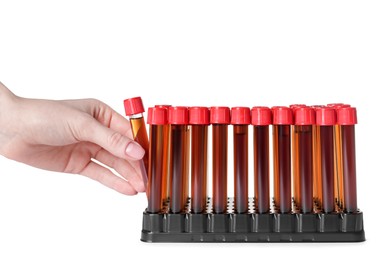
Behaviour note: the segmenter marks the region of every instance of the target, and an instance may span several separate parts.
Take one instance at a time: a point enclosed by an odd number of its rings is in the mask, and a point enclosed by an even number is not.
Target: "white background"
[[[259,105],[287,105],[295,103],[318,104],[344,102],[357,106],[359,122],[356,128],[359,207],[363,210],[367,242],[355,244],[147,244],[139,242],[140,236],[142,212],[146,205],[145,193],[132,197],[121,195],[83,177],[43,171],[0,157],[0,259],[130,259],[140,257],[199,259],[212,256],[222,258],[243,257],[314,257],[319,258],[364,256],[369,257],[389,246],[390,187],[390,118],[388,90],[391,84],[391,7],[389,1],[249,1],[13,1],[0,0],[0,80],[18,95],[34,98],[60,99],[93,97],[100,99],[123,114],[123,98],[141,95],[147,107],[157,104],[250,106]]]

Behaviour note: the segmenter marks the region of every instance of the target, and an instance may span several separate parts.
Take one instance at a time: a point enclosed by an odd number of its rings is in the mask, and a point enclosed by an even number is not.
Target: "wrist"
[[[3,154],[5,147],[15,134],[16,130],[14,126],[16,120],[14,119],[18,117],[16,109],[17,107],[17,100],[21,98],[16,96],[9,90],[0,82],[0,154]]]

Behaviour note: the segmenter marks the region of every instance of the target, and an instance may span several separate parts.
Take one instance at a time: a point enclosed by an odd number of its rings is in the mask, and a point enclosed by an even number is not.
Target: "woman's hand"
[[[57,101],[49,100],[28,99],[15,96],[0,81],[0,154],[10,159],[17,161],[39,168],[52,171],[81,174],[98,181],[104,185],[124,194],[133,195],[145,190],[142,179],[139,160],[144,156],[144,149],[133,140],[129,123],[126,119],[102,102],[94,99],[68,100]],[[106,167],[114,168],[123,178],[117,176]]]

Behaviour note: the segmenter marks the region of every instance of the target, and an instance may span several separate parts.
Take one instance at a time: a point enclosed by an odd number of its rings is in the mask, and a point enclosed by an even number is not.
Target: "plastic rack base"
[[[164,213],[153,214],[144,212],[143,217],[143,225],[141,237],[141,241],[148,242],[358,242],[365,241],[365,235],[363,225],[363,212],[351,213],[334,213],[328,214],[320,213],[302,214],[298,213],[286,214],[270,213],[262,214],[254,213],[238,214],[234,213],[218,214],[208,213],[200,214],[184,213],[180,214]]]

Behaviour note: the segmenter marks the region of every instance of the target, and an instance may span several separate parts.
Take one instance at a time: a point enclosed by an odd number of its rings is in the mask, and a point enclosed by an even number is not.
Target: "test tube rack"
[[[143,116],[144,108],[140,97],[124,100],[126,113],[130,118],[133,134],[146,150],[150,150],[149,157],[144,158],[145,166],[141,169],[149,168],[147,192],[148,206],[143,215],[141,241],[148,242],[358,242],[365,241],[365,234],[363,224],[363,214],[357,207],[354,126],[357,122],[356,109],[344,104],[330,104],[326,106],[291,105],[290,107],[254,107],[251,111],[246,107],[214,107],[210,109],[205,107],[183,107],[157,106],[148,109],[148,122],[151,126],[149,148]],[[213,182],[224,186],[225,191],[218,188],[215,209],[213,198],[206,198],[207,129],[210,124],[234,125],[235,198],[227,198],[227,182],[226,157],[216,165],[225,162],[213,173],[213,177],[225,175],[224,179],[213,179]],[[254,129],[254,154],[257,158],[257,165],[262,164],[262,169],[255,170],[257,182],[255,198],[248,197],[248,159],[247,150],[247,125],[262,126],[262,139],[256,139]],[[274,173],[274,198],[269,194],[269,167],[268,146],[269,125],[273,125],[273,146],[277,145],[278,156],[274,153],[275,168]],[[191,155],[192,175],[195,185],[189,194],[189,128],[193,134],[191,146],[196,151]],[[255,152],[255,143],[267,146],[261,163]],[[174,160],[176,166],[168,170],[168,160]],[[227,138],[226,132],[218,132],[216,127],[216,132]],[[226,149],[216,145],[220,153]],[[345,148],[341,148],[341,139]],[[235,144],[240,148],[235,151]],[[268,199],[272,198],[271,206]],[[341,130],[344,134],[342,139]]]
[[[205,213],[199,214],[191,213],[189,207],[182,213],[178,214],[168,213],[168,201],[161,213],[149,213],[145,211],[143,214],[143,226],[141,234],[141,241],[146,242],[261,242],[358,242],[365,241],[365,235],[363,225],[363,213],[359,211],[354,213],[334,212],[336,213],[324,213],[320,212],[307,214],[295,213],[284,214],[278,213],[266,213],[262,214],[254,212],[254,202],[253,198],[249,198],[249,212],[245,214],[240,214],[234,213],[233,206],[233,199],[229,198],[227,204],[227,213],[221,214],[212,213],[211,198],[208,198],[207,209]],[[190,197],[187,204],[190,205]]]

